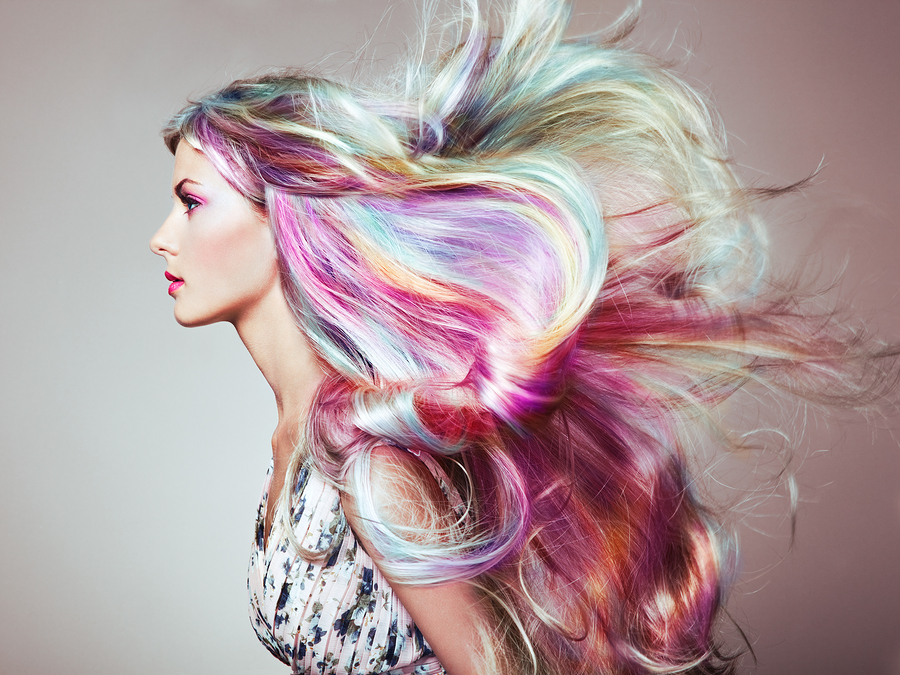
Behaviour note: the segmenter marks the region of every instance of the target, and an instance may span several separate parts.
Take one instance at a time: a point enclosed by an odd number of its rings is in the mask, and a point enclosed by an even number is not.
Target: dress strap
[[[457,490],[453,485],[447,473],[434,457],[427,452],[418,451],[407,448],[400,448],[405,450],[414,456],[424,464],[438,484],[445,497],[449,502],[451,507],[458,517],[462,517],[465,512],[466,506],[461,496]]]

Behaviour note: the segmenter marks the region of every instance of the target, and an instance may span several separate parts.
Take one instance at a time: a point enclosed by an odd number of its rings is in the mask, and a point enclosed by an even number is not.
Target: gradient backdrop
[[[169,210],[171,161],[157,130],[187,97],[268,66],[310,64],[329,54],[331,65],[347,64],[353,49],[372,36],[377,69],[393,63],[414,26],[414,2],[377,0],[33,0],[1,0],[0,5],[0,276],[0,656],[2,675],[273,675],[287,671],[258,645],[246,617],[245,573],[254,514],[275,419],[272,396],[229,325],[186,331],[173,322],[162,260],[150,254],[147,241]],[[694,52],[687,71],[716,100],[732,137],[735,157],[753,180],[791,182],[826,162],[816,188],[775,210],[774,246],[781,261],[809,260],[827,275],[847,260],[843,296],[885,336],[900,338],[897,199],[900,174],[897,122],[900,103],[900,3],[895,0],[646,0],[642,39],[649,48],[677,59]],[[893,433],[900,423],[824,418],[812,422],[801,470],[797,538],[790,552],[785,502],[776,498],[742,527],[743,575],[730,609],[755,646],[761,675],[900,675],[900,453]],[[600,2],[580,2],[579,12],[617,12],[623,1]],[[578,21],[580,31],[599,25],[596,16]]]

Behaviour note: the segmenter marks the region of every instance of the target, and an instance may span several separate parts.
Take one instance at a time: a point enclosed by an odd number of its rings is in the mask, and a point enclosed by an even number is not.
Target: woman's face
[[[265,300],[275,293],[281,295],[274,240],[266,218],[258,214],[247,199],[231,187],[202,153],[183,140],[177,145],[173,179],[174,208],[150,242],[151,250],[167,260],[166,279],[170,281],[169,292],[175,300],[174,314],[177,321],[184,326],[197,326],[222,321],[237,323],[263,306]]]

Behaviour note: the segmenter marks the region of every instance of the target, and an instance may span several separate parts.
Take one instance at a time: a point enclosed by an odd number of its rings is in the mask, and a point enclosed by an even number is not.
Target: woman
[[[523,0],[509,7],[500,38],[472,6],[464,39],[427,67],[417,64],[404,92],[369,91],[290,71],[236,82],[182,109],[163,132],[174,158],[174,209],[150,244],[166,260],[176,319],[185,326],[231,321],[275,393],[279,416],[250,565],[251,619],[262,642],[297,673],[558,673],[729,672],[734,664],[716,651],[715,626],[733,567],[730,538],[693,486],[691,432],[710,423],[710,409],[747,383],[757,383],[819,400],[858,407],[877,395],[877,361],[892,350],[862,345],[766,284],[764,238],[752,205],[786,190],[741,188],[730,167],[714,114],[694,92],[654,60],[624,46],[633,21],[627,17],[598,44],[562,40],[568,6],[561,0]]]

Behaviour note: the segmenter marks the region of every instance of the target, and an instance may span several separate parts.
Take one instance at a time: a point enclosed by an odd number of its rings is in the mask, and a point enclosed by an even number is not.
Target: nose
[[[150,240],[150,248],[152,252],[160,256],[173,255],[177,254],[177,248],[173,238],[171,225],[172,215],[170,214]]]

